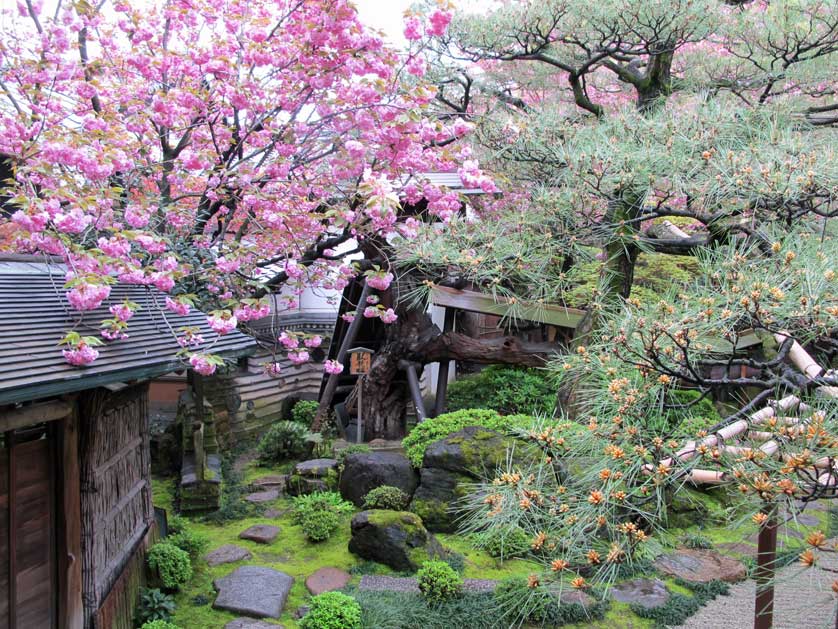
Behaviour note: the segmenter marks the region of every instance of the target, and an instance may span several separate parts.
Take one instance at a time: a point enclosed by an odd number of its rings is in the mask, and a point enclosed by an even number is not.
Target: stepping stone
[[[251,486],[259,490],[274,490],[281,491],[285,489],[287,480],[287,475],[267,475],[256,479],[251,482]]]
[[[352,576],[344,571],[336,568],[326,567],[318,570],[306,579],[305,584],[309,592],[313,595],[317,595],[321,593],[340,589],[346,586]]]
[[[283,625],[272,624],[256,619],[242,617],[229,622],[225,625],[224,629],[284,629]]]
[[[270,489],[272,490],[260,491],[249,494],[244,497],[244,500],[256,504],[268,502],[275,500],[279,497],[279,491],[275,489]]]
[[[264,517],[269,518],[280,518],[289,513],[292,510],[289,508],[281,509],[269,508],[264,513]]]
[[[252,526],[239,534],[239,538],[264,544],[268,544],[275,540],[281,530],[278,526],[260,524]]]
[[[595,601],[591,596],[580,590],[563,590],[559,596],[559,605],[574,604],[578,604],[585,608],[590,607]]]
[[[636,604],[648,609],[658,607],[664,604],[669,600],[670,596],[669,592],[664,583],[657,579],[637,578],[616,585],[611,588],[611,592],[612,596],[616,601],[625,603]]]
[[[306,461],[299,463],[294,467],[294,472],[300,476],[312,478],[324,478],[329,470],[336,470],[338,464],[336,459],[330,459],[324,458]]]
[[[293,578],[282,572],[267,567],[251,566],[242,566],[230,574],[214,581],[214,586],[219,593],[212,608],[259,618],[270,617],[279,619],[294,582]]]
[[[713,550],[695,549],[682,549],[670,554],[662,555],[655,560],[654,566],[666,576],[679,577],[691,582],[707,582],[718,579],[728,582],[736,582],[742,580],[746,577],[746,570],[744,565],[736,559],[722,555]]]
[[[209,553],[204,557],[210,567],[212,567],[228,563],[251,559],[253,554],[246,549],[236,545],[230,544],[222,546],[215,550]]]

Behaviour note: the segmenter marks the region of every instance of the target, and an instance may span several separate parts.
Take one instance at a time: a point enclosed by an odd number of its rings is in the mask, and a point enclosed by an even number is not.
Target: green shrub
[[[342,470],[347,457],[352,454],[365,454],[370,453],[373,451],[371,447],[365,444],[351,444],[336,453],[335,458],[338,463],[338,468]]]
[[[178,534],[186,530],[190,523],[188,519],[180,515],[173,515],[167,518],[167,533],[169,536]]]
[[[711,540],[707,537],[703,535],[695,533],[691,533],[684,536],[683,543],[687,548],[696,549],[710,549],[713,545]]]
[[[423,596],[431,603],[441,603],[462,595],[463,585],[462,577],[444,561],[429,561],[424,563],[417,573],[418,586]]]
[[[448,550],[445,556],[444,560],[453,570],[462,575],[465,571],[466,563],[465,556],[461,553],[452,550]]]
[[[307,427],[292,421],[282,421],[273,424],[261,439],[257,447],[258,458],[261,462],[270,464],[282,462],[289,459],[300,457],[307,453],[310,447],[309,440],[310,434]]]
[[[187,552],[192,560],[194,560],[201,556],[207,549],[210,542],[208,537],[189,530],[183,530],[173,535],[169,535],[166,539],[166,542],[170,543]]]
[[[400,511],[405,509],[410,501],[410,497],[400,489],[396,487],[386,485],[382,485],[371,490],[364,496],[364,509],[386,509]]]
[[[520,557],[528,553],[530,549],[531,542],[530,538],[524,530],[518,527],[507,530],[501,530],[482,533],[476,537],[475,544],[478,548],[482,548],[491,556],[502,560],[509,558]]]
[[[533,422],[532,417],[525,415],[514,415],[502,416],[495,411],[482,409],[465,409],[441,415],[435,418],[429,419],[415,426],[402,442],[407,457],[415,467],[421,467],[426,448],[432,443],[448,436],[468,426],[481,426],[502,433],[507,433],[515,429],[529,427]]]
[[[293,499],[292,514],[294,521],[299,524],[308,514],[318,511],[332,511],[338,514],[350,513],[355,510],[353,504],[343,499],[338,492],[316,492],[306,495],[298,496]]]
[[[172,544],[165,542],[154,544],[149,553],[147,560],[151,569],[156,571],[164,587],[168,589],[176,589],[190,580],[193,574],[189,554]]]
[[[308,513],[302,519],[300,523],[303,532],[308,539],[313,542],[319,542],[327,540],[338,527],[340,523],[340,518],[337,512],[326,510],[320,510]]]
[[[464,592],[462,596],[442,603],[430,605],[420,594],[400,592],[358,591],[353,594],[362,607],[362,626],[367,629],[450,629],[455,626],[464,629],[497,629],[514,625],[498,623],[495,601],[491,593]]]
[[[135,620],[137,625],[144,625],[152,621],[169,621],[176,608],[176,605],[173,597],[156,588],[147,589],[143,588],[140,594],[139,604],[136,611]]]
[[[144,623],[141,627],[141,629],[180,629],[180,627],[170,622],[165,621],[161,620],[155,620],[148,622]]]
[[[472,408],[482,408],[494,410],[501,414],[552,415],[556,404],[557,386],[550,372],[543,370],[496,365],[492,365],[475,374],[463,377],[450,384],[448,388],[448,410],[453,411]]]
[[[355,599],[340,592],[333,591],[320,594],[311,599],[309,612],[303,617],[300,623],[301,629],[361,629],[361,607]]]
[[[298,400],[291,409],[291,421],[304,425],[307,429],[311,424],[317,412],[318,406],[318,401]]]

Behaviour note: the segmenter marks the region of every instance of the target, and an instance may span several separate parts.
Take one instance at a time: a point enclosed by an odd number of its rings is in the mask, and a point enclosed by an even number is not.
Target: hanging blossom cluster
[[[403,56],[362,25],[350,0],[160,0],[141,3],[117,2],[104,13],[87,3],[64,3],[54,15],[35,2],[1,14],[0,154],[13,166],[15,177],[6,190],[16,211],[0,220],[0,229],[15,251],[59,255],[68,266],[66,297],[72,308],[83,313],[106,305],[113,282],[153,287],[165,294],[165,310],[184,317],[196,305],[209,312],[207,323],[218,334],[229,334],[243,323],[269,315],[269,307],[258,298],[285,285],[290,306],[304,290],[314,287],[341,290],[359,273],[339,255],[341,244],[374,236],[415,235],[417,220],[401,215],[402,203],[426,199],[430,215],[446,221],[460,205],[456,193],[425,183],[420,173],[457,170],[463,158],[450,142],[470,132],[468,123],[439,121],[431,113],[435,90],[421,78],[425,64],[419,41]],[[442,36],[451,18],[450,8],[442,5],[427,16],[411,16],[406,26],[412,40]],[[198,371],[209,374],[220,362],[200,351],[196,332],[177,331],[184,358]],[[74,365],[89,364],[98,356],[89,341],[66,341],[65,358]],[[103,322],[102,336],[110,340],[125,339],[130,319],[121,311]],[[309,348],[304,345],[290,350],[291,362],[306,362]],[[386,323],[396,319],[391,310],[375,308],[373,313]],[[383,291],[392,279],[385,272],[372,281]],[[464,172],[479,179],[478,167],[469,164]]]

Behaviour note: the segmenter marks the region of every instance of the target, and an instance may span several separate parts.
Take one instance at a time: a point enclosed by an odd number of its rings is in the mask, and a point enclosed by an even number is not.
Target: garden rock
[[[283,625],[272,624],[259,620],[251,618],[238,618],[229,622],[225,625],[224,629],[284,629]]]
[[[339,485],[340,492],[344,499],[351,501],[357,506],[362,507],[365,495],[371,490],[383,485],[387,485],[397,487],[409,496],[412,496],[418,484],[418,477],[408,459],[404,456],[394,452],[380,451],[378,452],[352,454],[346,457]]]
[[[294,581],[292,577],[284,573],[267,567],[251,566],[241,566],[231,574],[213,581],[218,594],[212,608],[259,618],[267,617],[278,618],[281,614]]]
[[[595,603],[595,599],[586,593],[579,590],[571,590],[563,589],[559,595],[559,605],[564,605],[575,604],[580,605],[586,609]]]
[[[281,530],[278,526],[260,524],[261,525],[254,525],[243,531],[239,534],[239,538],[252,541],[263,544],[268,544],[275,540]]]
[[[316,595],[326,592],[340,589],[346,586],[351,577],[347,572],[336,568],[326,567],[318,570],[307,578],[305,582],[306,587],[312,595]]]
[[[357,514],[352,518],[349,550],[360,557],[387,565],[397,571],[415,571],[428,559],[443,556],[445,551],[436,539],[427,530],[418,516],[412,513],[382,510],[368,510]]]
[[[670,596],[669,592],[664,583],[657,579],[637,578],[616,585],[611,588],[611,593],[615,601],[632,604],[636,604],[648,609],[663,605],[669,600]]]
[[[283,475],[267,475],[253,480],[250,484],[253,489],[259,491],[276,490],[280,492],[284,491],[287,481],[287,475],[281,474]]]
[[[728,582],[736,582],[742,580],[746,577],[746,570],[744,565],[736,559],[722,555],[712,550],[690,549],[682,549],[670,554],[662,555],[655,560],[654,565],[663,574],[674,577],[678,577],[691,582],[709,582],[717,579]]]
[[[244,500],[256,504],[268,502],[275,500],[279,497],[279,491],[274,489],[273,490],[261,491],[249,494],[243,498]]]
[[[204,557],[208,565],[212,567],[228,563],[233,563],[239,561],[252,559],[252,553],[246,549],[233,544],[226,544],[209,553]]]
[[[479,426],[471,426],[463,429],[429,445],[425,453],[420,474],[420,482],[409,508],[421,517],[429,530],[440,532],[453,532],[456,528],[456,521],[460,515],[456,507],[457,503],[472,491],[470,484],[494,477],[497,469],[507,467],[507,452],[512,452],[512,464],[526,467],[538,458],[537,451],[522,442]]]
[[[287,478],[287,493],[293,496],[305,495],[320,491],[328,491],[334,488],[337,477],[337,461],[333,459],[314,459],[298,463],[295,467],[292,474]]]

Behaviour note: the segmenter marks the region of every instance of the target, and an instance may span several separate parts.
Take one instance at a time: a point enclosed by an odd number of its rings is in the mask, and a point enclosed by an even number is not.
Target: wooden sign
[[[369,372],[371,365],[371,358],[374,352],[372,350],[364,348],[355,348],[348,351],[350,358],[350,375],[362,375]]]

